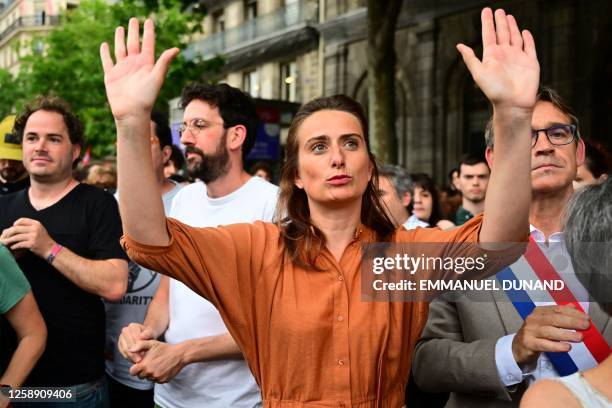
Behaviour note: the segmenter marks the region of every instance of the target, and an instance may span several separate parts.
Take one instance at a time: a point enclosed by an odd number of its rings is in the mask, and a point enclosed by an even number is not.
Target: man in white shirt
[[[118,347],[134,363],[130,374],[156,381],[154,403],[164,408],[201,407],[252,407],[261,405],[260,391],[236,344],[228,332],[218,312],[211,303],[197,295],[182,283],[162,276],[158,291],[150,306],[143,324],[132,324],[123,330]],[[183,123],[180,128],[182,144],[199,148],[204,158],[191,175],[205,182],[193,184],[182,189],[173,200],[170,216],[193,226],[204,227],[259,220],[271,221],[276,205],[277,187],[257,177],[252,177],[244,170],[243,159],[254,144],[257,126],[257,119],[254,107],[249,97],[240,91],[225,84],[211,86],[194,83],[183,90],[181,104],[184,110]],[[164,334],[165,342],[154,340]]]
[[[571,343],[581,342],[581,334],[574,331],[588,327],[590,317],[569,306],[538,306],[524,322],[504,293],[491,291],[489,302],[473,302],[464,297],[456,302],[437,301],[431,304],[428,322],[415,351],[413,372],[416,383],[422,390],[430,392],[451,392],[446,407],[517,407],[525,388],[538,378],[559,376],[544,352],[568,352]],[[577,168],[584,160],[584,145],[577,131],[577,119],[554,91],[545,88],[540,90],[532,119],[532,169],[531,178],[533,193],[530,211],[531,237],[537,242],[562,242],[561,222],[563,210],[573,193],[572,181],[575,177]],[[603,333],[609,343],[612,339],[612,328],[608,323],[609,319],[595,303],[585,305],[592,321]],[[494,161],[492,129],[487,130],[487,160]],[[557,244],[557,248],[565,251],[562,245]]]

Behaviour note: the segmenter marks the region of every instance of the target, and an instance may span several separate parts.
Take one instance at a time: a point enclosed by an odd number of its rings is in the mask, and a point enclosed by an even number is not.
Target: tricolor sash
[[[523,320],[527,318],[537,305],[556,304],[563,305],[572,304],[580,311],[585,311],[576,299],[575,293],[587,294],[585,288],[575,279],[575,275],[571,274],[574,281],[558,290],[549,289],[534,291],[526,289],[517,289],[519,280],[539,280],[543,282],[561,280],[567,282],[569,275],[563,279],[538,243],[531,239],[523,256],[511,266],[505,268],[496,275],[499,282],[512,281],[518,283],[514,287],[504,288],[506,294]],[[610,353],[610,347],[605,339],[592,322],[588,329],[579,331],[583,334],[583,341],[579,343],[571,343],[571,350],[566,353],[546,353],[559,375],[565,376],[592,368],[607,358]]]

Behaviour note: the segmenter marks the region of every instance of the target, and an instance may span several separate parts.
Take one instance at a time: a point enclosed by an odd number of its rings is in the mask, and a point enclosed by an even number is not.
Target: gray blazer
[[[512,387],[505,387],[498,376],[495,360],[495,346],[498,339],[519,330],[523,322],[512,304],[503,292],[495,291],[486,293],[472,294],[478,296],[480,301],[476,302],[463,297],[457,298],[455,302],[435,301],[430,304],[429,317],[421,338],[416,346],[412,366],[415,381],[422,390],[428,392],[451,392],[447,407],[517,407],[526,388],[525,381]],[[593,322],[610,344],[612,344],[612,320],[595,302],[589,305],[589,313]]]

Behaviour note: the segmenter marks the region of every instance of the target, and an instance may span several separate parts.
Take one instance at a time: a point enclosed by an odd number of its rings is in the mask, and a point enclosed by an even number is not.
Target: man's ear
[[[487,147],[485,151],[485,157],[488,165],[491,170],[493,167],[493,149],[489,147]]]
[[[404,207],[408,207],[410,205],[412,196],[411,197],[411,193],[408,191],[404,193],[403,197],[401,197],[402,204]]]
[[[164,165],[165,166],[168,162],[169,161],[172,154],[172,147],[169,145],[167,145],[163,147],[162,152],[162,161]]]
[[[81,146],[77,144],[72,146],[72,162],[74,163],[80,155],[81,151]]]
[[[243,145],[246,139],[247,133],[247,128],[243,125],[236,125],[229,129],[227,143],[227,147],[230,151],[239,150]]]
[[[576,152],[576,165],[579,166],[583,164],[585,160],[586,151],[585,153],[586,148],[584,142],[582,139],[578,139],[577,147]]]

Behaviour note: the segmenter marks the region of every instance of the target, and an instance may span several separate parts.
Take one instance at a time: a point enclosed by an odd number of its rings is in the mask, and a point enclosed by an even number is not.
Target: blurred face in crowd
[[[113,171],[98,164],[90,166],[87,176],[85,180],[86,183],[104,189],[109,189],[116,188],[116,173]]]
[[[178,173],[178,170],[172,160],[169,160],[166,164],[164,168],[164,178],[168,178],[172,176],[173,175]]]
[[[59,181],[72,177],[72,164],[78,157],[80,153],[80,146],[71,144],[67,127],[61,114],[54,112],[42,110],[38,110],[29,117],[25,125],[22,145],[23,149],[23,162],[26,169],[34,179],[43,180],[53,182]]]
[[[0,178],[5,182],[9,183],[13,183],[21,179],[26,173],[25,167],[23,165],[22,161],[6,159],[0,159]]]
[[[539,131],[536,143],[531,150],[531,163],[532,169],[531,174],[532,186],[534,193],[547,193],[557,191],[564,188],[571,188],[576,175],[577,167],[584,162],[584,144],[582,140],[561,146],[552,145],[544,133]],[[542,129],[561,124],[571,124],[570,118],[549,102],[539,101],[535,107],[532,118],[531,129]]]
[[[460,169],[459,182],[460,190],[464,198],[470,201],[477,203],[483,201],[485,197],[489,179],[490,171],[487,165],[484,162],[473,165],[461,164]]]
[[[585,163],[583,163],[577,167],[577,172],[575,180],[573,182],[573,186],[574,190],[586,186],[599,183],[604,181],[608,178],[607,174],[603,174],[596,178],[591,172],[588,168]]]
[[[322,110],[314,113],[304,120],[297,131],[298,155],[298,174],[295,180],[295,185],[306,192],[309,202],[325,205],[336,205],[361,200],[372,174],[372,166],[369,158],[362,128],[358,118],[348,112],[333,110]]]
[[[181,136],[181,142],[187,146],[194,146],[202,152],[202,159],[198,164],[196,159],[188,153],[187,159],[189,170],[193,169],[193,175],[209,184],[228,173],[230,166],[230,157],[227,144],[228,129],[224,129],[224,123],[217,107],[213,107],[205,101],[194,99],[185,108],[183,119],[183,124],[187,127]]]
[[[150,121],[150,134],[151,154],[153,166],[157,174],[162,174],[164,170],[165,165],[168,161],[172,153],[172,149],[171,146],[166,146],[162,149],[160,146],[159,136],[156,133],[156,125],[154,121]]]
[[[405,222],[408,217],[405,207],[403,206],[402,201],[398,195],[396,190],[389,177],[383,176],[379,176],[379,190],[380,196],[386,206],[387,213],[396,226],[401,225]]]
[[[271,179],[270,175],[269,174],[266,170],[262,169],[260,169],[256,171],[254,175],[255,176],[262,178],[267,181],[270,181]]]
[[[413,213],[418,219],[422,221],[429,222],[432,213],[433,205],[433,198],[431,192],[428,191],[419,186],[415,186],[414,190],[413,203]]]
[[[454,170],[452,173],[451,178],[451,182],[452,186],[455,190],[460,191],[460,183],[459,172],[458,170]]]

